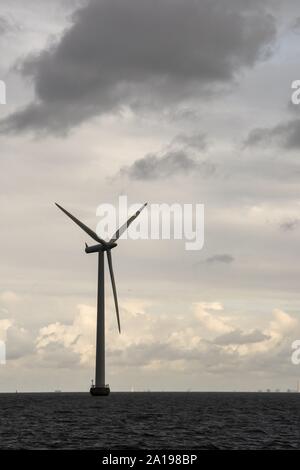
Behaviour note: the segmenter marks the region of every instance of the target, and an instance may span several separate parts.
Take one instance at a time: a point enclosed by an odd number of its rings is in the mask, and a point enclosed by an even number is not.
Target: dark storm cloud
[[[23,65],[22,73],[33,81],[36,98],[34,103],[10,116],[0,124],[2,132],[11,131],[41,130],[62,133],[90,117],[117,110],[122,105],[129,105],[133,102],[150,102],[158,98],[162,102],[175,103],[194,93],[209,89],[213,92],[217,83],[226,83],[233,79],[242,68],[252,66],[265,54],[275,37],[274,18],[266,12],[263,1],[252,5],[245,1],[223,0],[154,0],[150,1],[132,0],[91,0],[86,6],[78,10],[74,16],[73,25],[65,32],[60,41],[35,57],[28,58]]]
[[[250,333],[244,333],[238,329],[231,332],[222,335],[218,337],[214,340],[214,343],[220,345],[229,345],[233,344],[238,345],[256,343],[264,341],[270,338],[259,330],[255,330]]]
[[[206,263],[212,264],[214,263],[218,263],[229,264],[233,262],[234,261],[234,257],[228,254],[218,254],[220,255],[215,255],[210,257],[206,259]]]
[[[161,156],[154,154],[149,154],[142,158],[136,161],[130,166],[124,167],[120,170],[120,174],[128,177],[134,180],[150,180],[164,178],[178,174],[188,174],[192,172],[197,172],[202,176],[209,176],[213,174],[215,170],[215,166],[211,163],[205,160],[202,161],[191,156],[186,152],[182,150],[175,150],[167,152]]]
[[[258,128],[251,131],[248,136],[245,142],[245,146],[251,147],[252,146],[274,144],[278,145],[282,148],[288,149],[296,149],[300,148],[300,119],[296,119],[283,123],[281,123],[274,127],[270,128]]]

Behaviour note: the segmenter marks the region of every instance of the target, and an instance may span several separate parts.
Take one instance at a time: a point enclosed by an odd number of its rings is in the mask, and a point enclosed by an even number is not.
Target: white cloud
[[[8,319],[3,319],[1,320],[0,321],[0,340],[4,341],[5,339],[6,341],[6,336],[8,328],[13,324],[12,320]]]
[[[146,374],[150,371],[172,371],[196,373],[199,369],[209,369],[212,373],[225,374],[230,369],[232,373],[237,368],[245,367],[249,371],[256,366],[257,359],[252,363],[253,359],[273,358],[275,365],[278,355],[286,354],[285,361],[290,362],[289,346],[296,331],[300,332],[300,325],[298,320],[282,310],[274,310],[271,318],[262,331],[255,328],[241,330],[239,319],[227,315],[220,303],[216,302],[206,303],[200,302],[190,307],[185,316],[176,315],[172,318],[157,314],[152,303],[132,300],[121,306],[121,316],[124,326],[122,335],[117,334],[113,308],[109,308],[107,314],[107,360],[112,373],[121,375],[132,366],[142,374]],[[40,329],[36,342],[37,351],[40,361],[50,362],[58,367],[66,363],[71,367],[76,365],[89,366],[95,362],[95,345],[96,309],[87,305],[79,305],[77,314],[71,324],[54,323]],[[255,326],[255,317],[252,324]]]
[[[11,291],[5,291],[0,294],[0,302],[4,303],[6,305],[12,304],[18,302],[20,299],[18,295],[15,292]]]
[[[65,350],[75,354],[79,357],[81,365],[89,364],[94,360],[95,354],[94,341],[95,343],[96,317],[96,313],[95,308],[83,304],[78,306],[79,313],[76,314],[73,323],[69,325],[58,323],[50,324],[47,326],[40,329],[36,342],[37,351],[40,356],[47,359],[47,350],[53,350],[54,344],[64,348],[61,352],[61,359],[64,360],[63,354]]]
[[[184,312],[171,316],[160,312],[160,303],[154,303],[149,300],[129,299],[120,305],[122,325],[122,335],[118,334],[112,299],[107,302],[106,322],[107,332],[106,338],[107,372],[113,380],[118,382],[123,390],[130,376],[133,383],[146,384],[154,374],[158,384],[170,380],[173,384],[192,379],[194,387],[201,389],[203,376],[218,377],[222,382],[227,376],[239,377],[241,373],[250,375],[259,373],[262,378],[277,370],[293,372],[290,364],[291,344],[293,340],[300,336],[300,323],[295,317],[280,309],[276,309],[261,322],[261,329],[257,328],[255,315],[243,328],[242,314],[234,315],[217,302],[202,302],[186,305]],[[8,361],[3,372],[8,372],[19,366],[28,371],[39,370],[51,370],[49,377],[61,370],[68,370],[68,378],[76,374],[86,374],[93,375],[95,357],[96,315],[96,308],[86,304],[78,304],[73,320],[68,322],[53,322],[42,327],[36,332],[30,331],[12,320],[0,320],[0,339],[6,340]]]
[[[215,302],[212,303],[199,303],[195,305],[195,316],[204,328],[213,333],[218,333],[218,334],[230,332],[233,328],[226,322],[226,317],[218,315],[209,311],[215,312],[219,312],[223,310],[222,304]]]

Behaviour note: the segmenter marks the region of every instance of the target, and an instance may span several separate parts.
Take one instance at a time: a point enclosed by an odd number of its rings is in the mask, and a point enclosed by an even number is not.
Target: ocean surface
[[[0,449],[194,449],[300,449],[300,394],[288,393],[149,393],[113,393],[108,397],[91,397],[88,393],[10,394],[0,394]]]

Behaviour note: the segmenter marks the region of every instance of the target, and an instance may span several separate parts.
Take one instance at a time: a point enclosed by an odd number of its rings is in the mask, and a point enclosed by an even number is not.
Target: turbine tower
[[[121,333],[121,329],[119,311],[116,287],[113,270],[111,250],[117,246],[116,242],[129,226],[138,216],[147,204],[145,204],[124,224],[120,227],[111,239],[107,242],[101,238],[91,229],[75,217],[60,205],[55,203],[58,208],[63,212],[85,232],[94,240],[97,242],[97,245],[91,246],[86,245],[85,250],[86,253],[98,253],[98,284],[97,307],[96,350],[95,384],[90,389],[91,396],[105,396],[109,395],[110,391],[109,385],[105,385],[105,309],[104,286],[104,252],[106,252],[112,286],[118,326],[119,333]]]

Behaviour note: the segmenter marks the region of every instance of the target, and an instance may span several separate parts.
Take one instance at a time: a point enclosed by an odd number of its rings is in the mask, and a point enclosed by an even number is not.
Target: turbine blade
[[[120,332],[121,334],[120,318],[119,314],[119,310],[118,303],[117,294],[114,276],[113,268],[112,263],[112,259],[111,250],[107,250],[107,256],[110,274],[113,292],[117,318],[119,334]]]
[[[120,238],[120,237],[131,224],[138,216],[147,205],[147,203],[145,203],[135,214],[128,219],[128,221],[119,228],[110,241],[111,242],[109,243],[114,242]]]
[[[56,206],[63,212],[72,220],[83,230],[92,238],[99,243],[103,244],[105,247],[106,243],[103,239],[99,238],[97,234],[91,229],[80,221],[65,209],[61,206],[59,204],[55,203]]]

